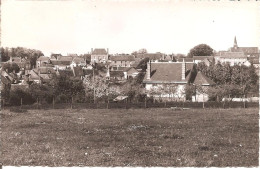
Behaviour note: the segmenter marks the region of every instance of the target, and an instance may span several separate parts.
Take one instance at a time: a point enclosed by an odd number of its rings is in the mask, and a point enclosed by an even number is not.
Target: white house
[[[185,89],[185,85],[190,82],[191,72],[192,68],[193,70],[194,63],[178,62],[148,62],[147,65],[147,71],[145,76],[143,82],[145,85],[146,92],[151,96],[151,95],[157,99],[159,98],[164,99],[169,99],[186,100]]]

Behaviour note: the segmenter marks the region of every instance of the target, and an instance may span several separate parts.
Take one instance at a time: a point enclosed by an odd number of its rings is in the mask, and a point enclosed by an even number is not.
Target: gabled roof
[[[135,56],[133,55],[119,55],[117,56],[111,56],[110,59],[112,61],[135,61]]]
[[[74,57],[68,56],[62,56],[57,59],[60,61],[65,61],[72,62],[73,58]]]
[[[215,84],[212,80],[207,77],[201,72],[199,71],[197,74],[195,79],[194,82],[195,85],[199,85],[206,86],[215,85]]]
[[[9,78],[8,80],[5,76],[1,75],[1,82],[6,85],[11,84],[11,82]]]
[[[85,62],[85,59],[81,57],[74,57],[72,61],[77,64],[81,64],[79,63]]]
[[[158,60],[162,59],[163,55],[162,53],[146,53],[144,54],[137,54],[137,58],[149,58],[151,60]]]
[[[222,54],[218,57],[223,58],[247,58],[247,56],[242,52],[225,52],[221,53]]]
[[[49,61],[50,59],[50,58],[45,56],[41,56],[36,60],[39,61]]]
[[[128,73],[127,74],[139,73],[135,68],[131,67],[127,69],[124,71]]]
[[[170,63],[166,62],[152,62],[151,65],[151,76],[150,80],[147,80],[147,73],[144,78],[144,83],[187,83],[188,81],[188,79],[186,77],[189,75],[187,74],[188,70],[191,70],[194,64],[192,63],[185,63],[186,65],[186,69],[185,73],[186,73],[185,80],[182,80],[182,62],[174,62]]]
[[[93,50],[92,55],[108,55],[108,52],[103,48],[96,48],[98,49],[94,49],[94,52]]]

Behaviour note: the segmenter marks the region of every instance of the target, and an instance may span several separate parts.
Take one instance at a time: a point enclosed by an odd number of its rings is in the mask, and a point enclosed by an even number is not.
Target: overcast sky
[[[234,37],[237,36],[238,46],[260,47],[260,4],[254,1],[246,2],[226,2],[172,1],[156,1],[150,2],[144,1],[140,2],[134,1],[80,1],[21,1],[3,0],[1,7],[1,46],[8,47],[16,47],[18,46],[42,50],[45,55],[50,55],[50,52],[66,54],[69,53],[78,53],[78,54],[90,52],[91,48],[109,48],[109,53],[130,53],[141,48],[145,48],[150,52],[179,53],[187,54],[192,47],[201,43],[206,43],[216,50],[225,50],[233,45]]]

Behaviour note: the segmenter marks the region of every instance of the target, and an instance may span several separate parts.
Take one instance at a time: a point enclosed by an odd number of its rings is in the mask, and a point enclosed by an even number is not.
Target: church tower
[[[236,37],[235,35],[234,42],[234,47],[233,45],[234,49],[236,49],[238,48]]]

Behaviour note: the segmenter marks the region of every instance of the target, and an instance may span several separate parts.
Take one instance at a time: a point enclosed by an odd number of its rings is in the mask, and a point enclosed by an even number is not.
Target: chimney
[[[151,78],[151,62],[149,60],[147,63],[147,80],[150,80]]]
[[[182,67],[182,80],[185,80],[186,67],[186,63],[185,63],[183,58]]]
[[[93,48],[91,48],[91,55],[93,52]]]
[[[107,54],[109,54],[109,49],[107,47]]]

